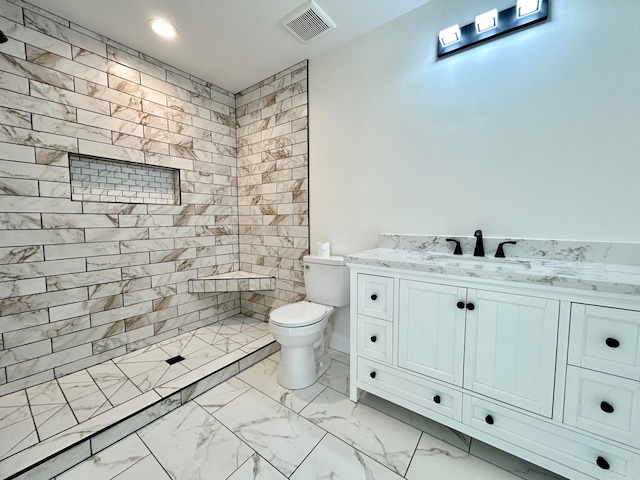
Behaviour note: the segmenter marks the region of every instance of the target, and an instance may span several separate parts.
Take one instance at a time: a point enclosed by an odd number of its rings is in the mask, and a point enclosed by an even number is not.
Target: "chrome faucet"
[[[481,230],[476,230],[474,234],[474,237],[476,237],[476,244],[475,248],[474,253],[473,255],[477,257],[484,257],[484,250],[482,232]]]

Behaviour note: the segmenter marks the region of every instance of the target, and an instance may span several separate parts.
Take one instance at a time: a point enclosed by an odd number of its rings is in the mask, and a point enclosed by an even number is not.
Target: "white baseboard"
[[[329,345],[332,349],[348,354],[350,353],[350,338],[346,336],[343,336],[332,332]]]

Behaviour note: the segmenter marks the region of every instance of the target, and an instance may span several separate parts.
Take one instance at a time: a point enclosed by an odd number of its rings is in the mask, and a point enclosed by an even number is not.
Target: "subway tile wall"
[[[143,164],[131,164],[92,157],[69,154],[70,165],[71,195],[72,200],[81,201],[163,204],[179,204],[179,170]]]
[[[308,251],[306,62],[239,93],[237,118],[235,95],[20,0],[0,0],[0,28],[10,39],[0,46],[0,395],[69,373],[243,311],[264,318],[272,307],[303,298],[301,256]],[[168,167],[180,171],[181,205],[71,201],[69,153],[109,158],[137,165]],[[191,294],[187,290],[187,280],[239,269],[277,276],[275,292]]]
[[[267,318],[270,310],[287,303],[303,300],[305,296],[302,259],[309,251],[308,166],[308,103],[307,60],[238,93],[236,99],[238,159],[238,192],[240,264],[242,270],[276,277],[276,290],[268,292],[243,292],[241,306],[244,313]]]

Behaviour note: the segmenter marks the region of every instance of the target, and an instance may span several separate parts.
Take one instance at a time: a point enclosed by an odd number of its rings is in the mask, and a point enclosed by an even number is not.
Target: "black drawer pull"
[[[372,301],[376,301],[377,297],[377,295],[376,294],[372,294],[370,298],[371,298]]]
[[[612,413],[614,412],[614,408],[612,405],[605,401],[602,401],[600,405],[601,410],[607,413]]]
[[[456,305],[458,309],[464,309],[465,307],[465,306],[464,302],[460,301],[456,303]]]
[[[472,303],[468,303],[466,306],[467,309],[471,311],[475,309],[475,305]]]
[[[376,375],[376,372],[374,371],[370,373],[370,377],[373,379],[375,379]]]
[[[596,460],[596,464],[602,469],[606,470],[610,469],[610,465],[603,457],[599,456],[598,456]]]
[[[606,339],[606,344],[611,348],[617,348],[620,346],[620,342],[616,339],[610,337]]]
[[[377,336],[373,335],[375,336],[371,336],[370,341],[371,339],[371,342],[375,343],[377,340]]]
[[[433,400],[436,404],[440,404],[441,402],[441,397],[439,395],[435,395],[437,396],[434,396]]]
[[[485,418],[485,422],[490,425],[492,425],[494,424],[494,420],[492,416],[491,415],[487,415]]]

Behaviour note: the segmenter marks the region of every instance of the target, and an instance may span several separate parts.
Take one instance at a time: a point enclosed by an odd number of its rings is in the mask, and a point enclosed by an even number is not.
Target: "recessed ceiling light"
[[[149,25],[154,32],[160,36],[167,38],[174,38],[177,34],[177,28],[167,21],[159,18],[154,18],[149,21]]]

